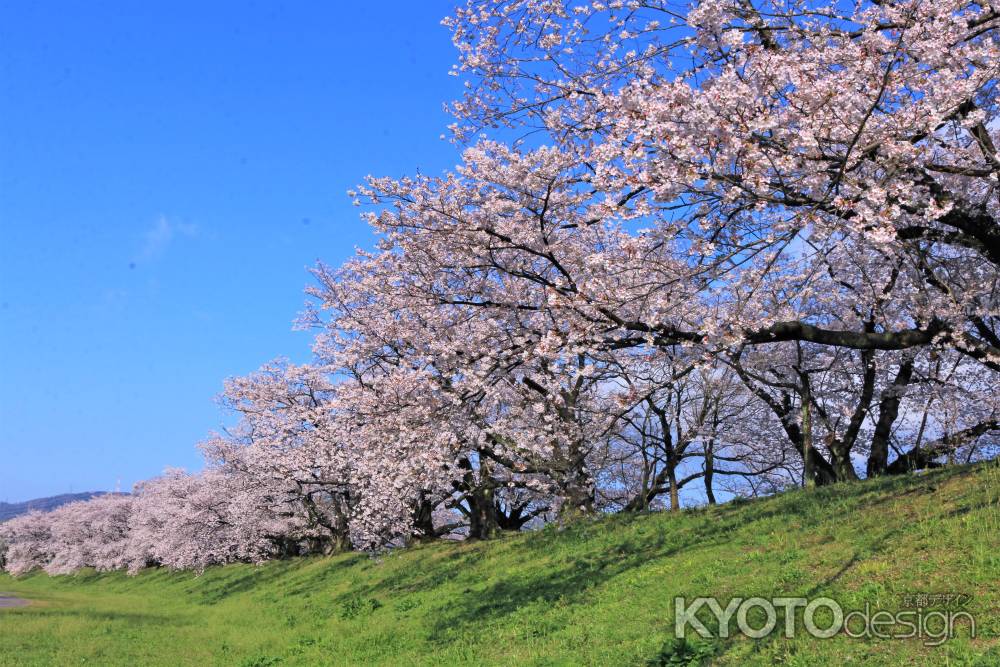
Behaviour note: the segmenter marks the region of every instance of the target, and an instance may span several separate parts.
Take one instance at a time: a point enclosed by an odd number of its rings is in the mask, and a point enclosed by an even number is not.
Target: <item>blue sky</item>
[[[199,467],[195,443],[227,419],[213,402],[226,376],[244,374],[279,354],[301,362],[309,358],[310,334],[292,331],[292,321],[303,306],[308,267],[319,259],[336,264],[373,239],[344,192],[368,174],[438,173],[457,162],[456,149],[439,138],[449,120],[440,105],[457,96],[460,82],[446,73],[455,59],[448,32],[438,24],[452,3],[425,0],[369,3],[0,2],[0,500],[14,501],[69,491],[124,489],[170,465]]]

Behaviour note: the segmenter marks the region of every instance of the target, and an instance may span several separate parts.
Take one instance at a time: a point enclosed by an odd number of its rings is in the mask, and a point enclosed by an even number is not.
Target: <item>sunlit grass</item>
[[[678,515],[616,516],[486,543],[425,545],[395,553],[376,561],[360,554],[208,569],[202,576],[153,570],[134,576],[86,573],[71,577],[0,578],[0,589],[35,601],[30,607],[0,611],[0,665],[150,665],[567,664],[618,665],[697,664],[708,661],[721,665],[962,664],[1000,665],[1000,467],[993,463],[911,477],[791,493],[777,498],[688,511]],[[977,639],[961,636],[934,649],[914,640],[885,640],[786,638],[672,641],[674,596],[830,596],[846,607],[901,608],[904,594],[954,592],[972,595],[968,608],[979,622]]]

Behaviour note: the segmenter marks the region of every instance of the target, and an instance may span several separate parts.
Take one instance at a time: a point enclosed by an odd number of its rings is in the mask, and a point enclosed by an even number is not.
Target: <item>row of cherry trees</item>
[[[209,465],[198,475],[170,471],[126,496],[110,496],[2,524],[8,569],[186,567],[357,547],[374,548],[446,535],[486,538],[537,523],[599,512],[681,507],[682,499],[715,502],[718,495],[771,493],[790,485],[827,485],[996,455],[1000,380],[997,285],[1000,274],[1000,117],[1000,10],[984,2],[953,0],[843,3],[706,0],[689,9],[657,0],[566,3],[553,0],[474,0],[448,19],[467,93],[452,105],[462,164],[440,177],[370,178],[353,194],[379,238],[378,246],[337,268],[319,265],[303,325],[316,329],[315,361],[302,367],[279,361],[227,384],[223,402],[240,416],[237,425],[201,444]]]

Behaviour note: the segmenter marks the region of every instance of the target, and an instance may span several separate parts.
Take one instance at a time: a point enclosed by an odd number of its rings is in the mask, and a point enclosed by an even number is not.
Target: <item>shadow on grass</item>
[[[784,496],[683,513],[675,517],[660,515],[653,519],[641,516],[608,518],[596,523],[580,523],[561,530],[547,530],[510,543],[506,557],[536,563],[545,558],[543,567],[504,573],[502,579],[482,586],[483,568],[471,568],[483,555],[480,545],[469,545],[468,550],[458,549],[437,563],[427,563],[432,569],[414,581],[414,571],[425,571],[423,567],[408,568],[373,585],[353,588],[348,595],[377,598],[402,591],[430,590],[443,585],[466,586],[460,595],[452,596],[434,612],[428,640],[445,644],[468,632],[501,622],[530,604],[575,604],[610,580],[659,560],[691,551],[732,545],[735,535],[751,536],[766,533],[774,519],[797,524],[796,530],[804,532],[819,525],[835,525],[843,518],[879,511],[879,507],[896,500],[900,491],[913,485],[913,478],[882,480],[809,492],[794,492]],[[903,528],[886,531],[868,531],[850,543],[852,555],[840,568],[808,589],[806,596],[814,595],[833,585],[857,564],[883,550]],[[915,491],[928,492],[920,484]],[[934,475],[933,482],[940,483],[941,477]],[[670,593],[685,594],[682,589]]]
[[[937,471],[927,476],[925,483],[914,486],[913,476],[903,476],[869,482],[863,482],[852,488],[852,498],[857,501],[853,511],[873,509],[878,506],[911,495],[930,495],[937,491],[940,484],[954,477],[968,472],[967,467]],[[729,638],[695,639],[671,638],[666,641],[658,654],[647,662],[648,666],[663,667],[669,665],[710,665],[713,658],[723,655],[737,642],[737,633],[733,633]],[[867,533],[862,543],[857,544],[850,558],[834,572],[816,583],[798,597],[812,599],[826,592],[857,565],[886,551],[904,533],[909,526],[904,525],[876,534]],[[776,631],[761,639],[752,642],[752,653],[761,653],[784,636],[782,632]],[[959,516],[988,503],[970,503],[941,515],[941,518]],[[784,610],[777,610],[776,628],[784,628],[785,620]],[[705,625],[711,628],[713,619],[702,619]],[[840,493],[843,499],[843,486]]]
[[[301,564],[294,560],[284,560],[282,561],[273,561],[261,566],[248,565],[235,571],[222,568],[209,570],[187,588],[187,592],[193,596],[198,604],[211,605],[219,603],[232,596],[258,590],[266,584],[284,578],[290,571],[300,568]]]
[[[135,624],[179,625],[178,618],[172,615],[123,611],[113,611],[88,609],[56,609],[40,607],[21,607],[15,612],[27,616],[46,619],[78,619],[90,622],[121,622]]]
[[[651,561],[671,557],[696,548],[702,549],[729,544],[735,532],[755,523],[793,516],[805,526],[829,520],[814,498],[806,502],[790,502],[784,498],[743,503],[739,508],[726,506],[674,515],[607,517],[598,522],[569,525],[561,530],[552,528],[504,543],[456,545],[446,555],[431,549],[416,555],[417,561],[370,584],[355,586],[337,598],[340,603],[356,598],[386,598],[402,593],[430,592],[448,586],[461,589],[435,611],[428,639],[444,643],[459,635],[504,619],[530,604],[574,603],[586,597],[591,590],[630,571],[647,566]],[[476,567],[490,548],[506,549],[505,559],[545,564],[536,569],[505,572],[500,580],[483,585],[484,567]],[[854,503],[867,494],[857,494]]]

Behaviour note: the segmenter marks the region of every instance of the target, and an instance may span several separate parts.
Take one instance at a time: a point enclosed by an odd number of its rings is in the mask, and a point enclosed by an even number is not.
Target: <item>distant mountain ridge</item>
[[[33,510],[50,511],[62,505],[72,502],[90,499],[97,496],[103,495],[107,492],[83,492],[79,493],[70,493],[35,499],[18,503],[12,503],[0,502],[0,523]]]

